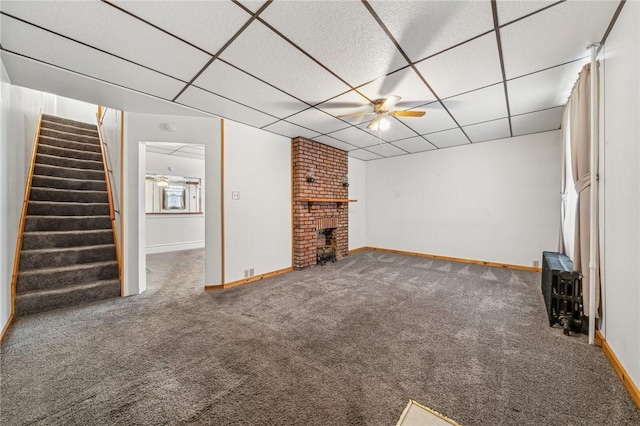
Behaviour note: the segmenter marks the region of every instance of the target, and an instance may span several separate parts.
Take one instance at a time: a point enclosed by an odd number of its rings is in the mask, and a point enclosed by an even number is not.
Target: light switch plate
[[[240,192],[238,191],[232,191],[232,200],[239,200],[240,198]]]

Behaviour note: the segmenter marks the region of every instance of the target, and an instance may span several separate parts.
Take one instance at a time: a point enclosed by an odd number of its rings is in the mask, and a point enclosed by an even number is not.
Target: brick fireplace
[[[293,228],[294,265],[295,269],[303,269],[318,263],[319,246],[323,246],[326,251],[333,245],[335,252],[335,257],[339,259],[347,255],[348,247],[348,188],[345,181],[348,171],[348,159],[345,151],[302,138],[294,138],[292,142],[293,174]]]

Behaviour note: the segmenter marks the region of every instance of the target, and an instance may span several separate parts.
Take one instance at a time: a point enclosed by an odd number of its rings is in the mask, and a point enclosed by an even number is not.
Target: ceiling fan
[[[387,130],[390,126],[390,121],[386,118],[390,116],[401,117],[421,117],[425,115],[426,111],[417,111],[413,110],[409,111],[390,111],[399,101],[401,97],[393,95],[383,99],[378,99],[374,101],[373,112],[365,113],[355,113],[338,116],[338,118],[353,117],[365,117],[370,116],[374,117],[367,126],[367,129],[375,132]]]

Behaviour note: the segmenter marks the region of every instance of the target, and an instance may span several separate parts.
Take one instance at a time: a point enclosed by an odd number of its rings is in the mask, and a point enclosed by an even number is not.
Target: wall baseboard
[[[356,250],[370,250],[377,251],[420,257],[464,263],[474,264],[494,267],[535,272],[541,272],[541,267],[534,267],[486,261],[453,257],[445,256],[423,253],[407,251],[374,247],[365,247]]]
[[[205,285],[205,290],[224,290],[235,287],[245,284],[284,274],[293,271],[293,267],[286,268],[270,272],[258,275],[229,283],[213,285]]]
[[[356,253],[370,249],[369,247],[363,246],[364,247],[355,248],[357,249],[352,249],[348,251],[348,254],[352,254]]]
[[[167,252],[197,249],[205,248],[205,244],[204,240],[202,241],[195,241],[179,243],[162,244],[152,245],[146,246],[146,254],[154,254]]]
[[[611,348],[602,334],[598,329],[595,333],[595,340],[602,348],[604,354],[612,366],[616,374],[619,378],[628,392],[635,404],[640,410],[640,391],[626,371]]]
[[[3,329],[2,330],[0,337],[0,345],[3,343],[9,332],[13,324],[15,319],[15,315],[11,314],[8,319]]]

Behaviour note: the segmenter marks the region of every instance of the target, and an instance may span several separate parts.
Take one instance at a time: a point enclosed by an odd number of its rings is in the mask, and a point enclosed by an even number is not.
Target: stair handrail
[[[111,160],[109,146],[102,136],[101,132],[102,124],[108,108],[101,107],[102,112],[103,110],[101,117],[99,113],[96,114],[97,118],[99,132],[101,137],[100,139],[101,147],[104,145],[108,148],[103,151],[103,158],[106,158],[107,164],[107,171],[111,179],[115,178],[114,177]],[[114,205],[113,209],[116,214],[120,216],[119,202],[118,195],[116,190],[116,186],[112,187],[112,192],[115,196],[113,197]],[[104,156],[104,152],[106,152],[106,157]]]
[[[121,285],[121,297],[122,295],[122,272],[121,259],[117,235],[116,219],[115,217],[114,200],[111,181],[111,171],[108,166],[107,161],[108,150],[105,150],[106,143],[104,141],[101,126],[101,117],[96,113],[98,125],[97,123],[98,134],[102,156],[102,161],[105,174],[109,207],[110,217],[113,233],[117,264],[118,264],[119,278]]]
[[[39,139],[43,117],[42,111],[40,112],[35,132],[32,154],[25,189],[24,197],[18,231],[11,282],[11,318],[15,318],[15,304],[17,280],[19,271],[20,257],[22,249],[23,237],[26,217],[35,167],[36,158],[39,144]]]

